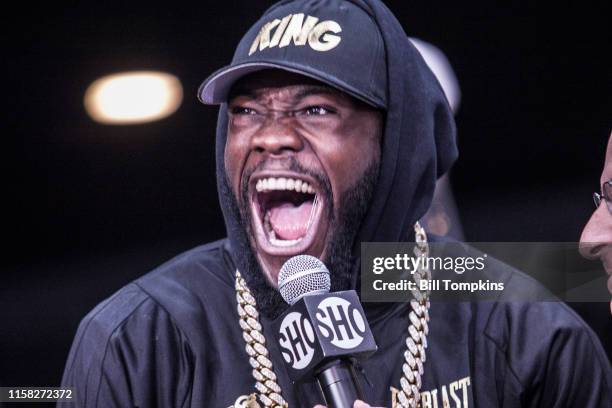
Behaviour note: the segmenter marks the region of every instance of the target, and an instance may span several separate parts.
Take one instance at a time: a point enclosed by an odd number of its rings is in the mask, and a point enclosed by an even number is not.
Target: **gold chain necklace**
[[[260,402],[266,407],[279,408],[288,408],[288,404],[284,399],[266,345],[266,340],[256,307],[256,302],[240,272],[237,269],[235,284],[239,321],[245,343],[245,349],[248,354],[256,389],[259,393],[258,397]],[[419,406],[422,377],[424,370],[423,365],[426,360],[426,355],[429,314],[429,291],[417,291],[412,291],[414,298],[410,302],[408,333],[406,340],[406,348],[400,381],[400,388],[394,396],[393,407],[411,408]],[[418,222],[414,225],[416,245],[414,251],[416,257],[428,257],[429,249],[426,233]],[[426,262],[419,262],[419,266],[414,275],[416,281],[432,278]],[[243,406],[258,406],[255,402],[253,397],[241,397]],[[239,406],[237,400],[235,407]]]

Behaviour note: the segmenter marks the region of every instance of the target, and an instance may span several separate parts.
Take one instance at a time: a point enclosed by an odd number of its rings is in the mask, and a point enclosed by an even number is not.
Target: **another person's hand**
[[[353,408],[385,408],[383,407],[372,407],[368,404],[362,401],[358,400],[356,401],[355,402]],[[322,405],[318,405],[313,408],[326,408],[326,407]]]

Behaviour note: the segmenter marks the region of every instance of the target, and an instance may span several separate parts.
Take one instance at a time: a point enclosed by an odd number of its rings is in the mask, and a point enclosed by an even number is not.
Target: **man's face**
[[[382,116],[380,112],[335,89],[303,76],[278,70],[267,70],[247,76],[233,87],[228,106],[229,118],[227,144],[225,150],[225,165],[228,180],[239,207],[251,246],[269,283],[276,287],[279,269],[287,259],[298,254],[308,254],[325,260],[338,237],[339,231],[356,231],[355,225],[346,226],[347,216],[353,206],[363,207],[370,197],[355,198],[354,190],[369,189],[361,186],[364,178],[369,186],[377,176],[382,128]],[[350,220],[359,223],[365,210],[358,210],[359,220]]]
[[[594,212],[583,230],[580,241],[581,254],[590,259],[600,259],[607,273],[611,275],[608,281],[608,289],[612,294],[612,216],[608,209],[607,203],[602,200],[601,204]],[[608,142],[604,168],[600,180],[600,186],[604,183],[612,178],[612,134]]]

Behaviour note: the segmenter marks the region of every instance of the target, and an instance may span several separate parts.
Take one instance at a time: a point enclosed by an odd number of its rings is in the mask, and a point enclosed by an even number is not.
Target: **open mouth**
[[[324,232],[321,224],[323,209],[325,205],[323,196],[316,181],[307,176],[299,174],[269,175],[262,174],[251,178],[251,207],[258,246],[271,255],[290,256],[307,252]]]

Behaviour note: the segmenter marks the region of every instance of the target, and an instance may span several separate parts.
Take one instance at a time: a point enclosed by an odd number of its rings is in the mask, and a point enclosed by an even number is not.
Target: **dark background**
[[[139,4],[125,1],[115,7],[75,2],[41,8],[28,3],[2,17],[3,64],[6,76],[2,84],[4,142],[2,166],[3,236],[3,265],[0,283],[0,385],[57,386],[77,324],[88,310],[126,283],[182,251],[225,235],[217,201],[214,171],[214,134],[217,109],[198,104],[195,96],[198,85],[209,73],[230,61],[235,43],[270,3],[226,0],[222,2]],[[612,127],[609,6],[584,3],[576,6],[530,2],[501,5],[496,2],[420,2],[400,0],[387,2],[409,34],[435,44],[445,52],[455,69],[464,95],[457,119],[461,156],[451,176],[467,241],[576,241],[593,208],[591,195],[598,187],[607,139]],[[148,125],[106,126],[90,121],[81,103],[87,86],[100,76],[125,70],[163,70],[181,78],[186,96],[176,115]],[[612,326],[607,303],[574,305],[594,328],[610,351]]]

